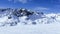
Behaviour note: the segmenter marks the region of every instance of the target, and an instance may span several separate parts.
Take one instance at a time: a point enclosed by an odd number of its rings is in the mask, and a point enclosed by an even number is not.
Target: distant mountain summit
[[[40,24],[52,24],[59,23],[60,21],[60,14],[53,14],[55,13],[46,14],[42,12],[38,11],[40,12],[34,11],[33,11],[26,9],[22,8],[18,9],[14,9],[8,8],[6,9],[0,9],[0,26],[10,25],[11,26],[17,25],[18,23],[25,24],[35,24],[33,25]]]

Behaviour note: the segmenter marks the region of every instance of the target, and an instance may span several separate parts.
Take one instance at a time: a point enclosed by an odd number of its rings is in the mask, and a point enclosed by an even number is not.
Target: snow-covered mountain
[[[33,24],[31,25],[42,24],[59,24],[60,22],[60,13],[54,14],[55,13],[46,14],[42,12],[38,11],[40,12],[34,11],[33,11],[26,9],[20,8],[22,9],[14,9],[8,8],[6,9],[0,9],[0,26],[10,25],[11,26],[17,25],[18,23],[23,24],[29,25]]]

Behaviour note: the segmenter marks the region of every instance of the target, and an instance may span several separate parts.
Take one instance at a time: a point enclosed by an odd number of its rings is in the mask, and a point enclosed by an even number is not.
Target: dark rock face
[[[17,9],[15,9],[15,12],[14,10],[13,14],[18,17],[23,16],[28,16],[33,14],[35,12],[30,12],[26,10],[28,9],[23,9],[25,10],[21,9],[17,11]]]
[[[25,16],[29,16],[34,14],[34,12],[30,11],[29,11],[26,9],[20,8],[22,9],[17,10],[19,9],[14,9],[9,8],[5,9],[0,9],[0,11],[5,12],[5,10],[7,14],[11,13],[10,16],[11,14],[16,16],[19,17]],[[39,13],[36,14],[39,14],[43,15],[43,12]],[[9,17],[8,17],[9,19],[11,18]],[[6,11],[7,10],[9,11]]]
[[[36,22],[32,22],[33,26],[34,25],[38,24]]]
[[[13,17],[8,17],[8,19],[11,19]]]
[[[13,26],[17,25],[17,22],[13,22],[15,23],[10,23],[10,26]]]
[[[5,11],[7,10],[5,9],[0,9],[0,11],[4,12]]]

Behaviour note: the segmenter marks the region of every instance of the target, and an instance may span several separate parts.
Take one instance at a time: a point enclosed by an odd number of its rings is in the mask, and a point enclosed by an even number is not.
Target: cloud
[[[36,7],[32,10],[39,12],[50,13],[51,13],[55,10],[50,9],[52,8],[44,7]]]
[[[32,10],[39,12],[50,13],[59,13],[60,11],[58,6],[58,8],[56,7],[57,8],[53,7],[55,8],[43,7],[36,7]]]
[[[23,4],[28,2],[32,0],[7,0],[10,1],[14,1],[14,3],[19,2],[23,3]]]
[[[35,10],[38,11],[49,10],[49,8],[41,7],[35,7],[34,11]]]

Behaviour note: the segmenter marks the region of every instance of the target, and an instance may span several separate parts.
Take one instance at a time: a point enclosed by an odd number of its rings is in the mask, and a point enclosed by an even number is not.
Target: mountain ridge
[[[0,18],[1,22],[0,20],[0,26],[6,26],[4,25],[9,24],[11,26],[17,25],[18,23],[25,24],[35,24],[33,25],[38,24],[49,24],[54,23],[52,24],[57,23],[59,23],[60,21],[60,14],[59,13],[57,14],[54,13],[46,14],[42,12],[33,11],[26,9],[23,8],[19,9],[13,9],[9,8],[7,9],[0,9]]]

